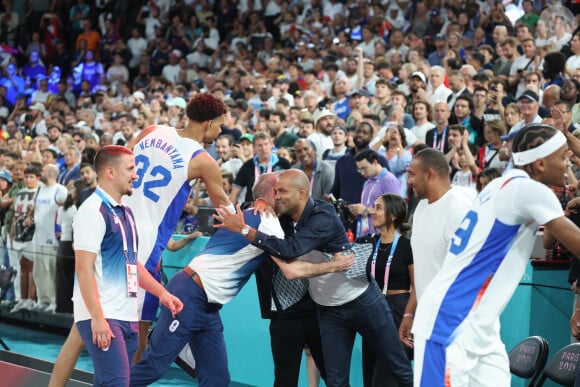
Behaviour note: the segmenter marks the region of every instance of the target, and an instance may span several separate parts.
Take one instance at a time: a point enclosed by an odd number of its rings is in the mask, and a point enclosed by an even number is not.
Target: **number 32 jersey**
[[[413,329],[414,334],[443,345],[448,345],[464,330],[471,332],[469,349],[477,353],[498,337],[498,318],[513,294],[523,275],[533,247],[537,227],[564,215],[561,206],[553,192],[546,186],[531,179],[523,170],[513,169],[501,178],[495,179],[477,196],[473,207],[466,215],[453,236],[443,266],[426,289],[417,309]]]
[[[158,124],[155,129],[134,146],[137,179],[133,183],[133,195],[123,198],[132,210],[134,215],[139,238],[138,255],[139,260],[151,272],[155,272],[158,267],[162,253],[178,222],[191,190],[191,186],[188,177],[188,168],[190,160],[200,153],[205,151],[198,142],[180,136],[175,128]]]

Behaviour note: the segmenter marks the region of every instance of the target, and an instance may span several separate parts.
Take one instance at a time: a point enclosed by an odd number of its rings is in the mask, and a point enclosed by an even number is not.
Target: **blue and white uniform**
[[[73,221],[74,249],[95,253],[94,273],[99,301],[104,315],[114,336],[108,349],[100,349],[93,341],[91,316],[82,296],[76,274],[73,293],[74,319],[80,335],[93,361],[95,378],[95,385],[128,385],[130,362],[137,348],[138,332],[138,302],[136,297],[129,296],[127,276],[127,263],[137,264],[136,253],[137,239],[130,208],[122,206],[98,187],[96,191],[80,207]],[[127,255],[123,254],[126,245]]]
[[[123,240],[119,225],[115,221],[110,209],[100,196],[95,192],[80,207],[73,221],[74,249],[97,254],[94,266],[94,273],[97,286],[97,290],[105,318],[126,321],[138,321],[137,306],[137,298],[119,296],[128,294],[126,270],[126,261],[123,251]],[[133,243],[130,224],[124,212],[132,213],[129,208],[123,207],[98,187],[97,189],[108,200],[123,225],[127,237],[128,255],[133,256]],[[81,294],[76,274],[73,293],[74,315],[74,321],[90,320],[91,316]]]
[[[419,302],[414,321],[413,332],[415,336],[415,386],[444,386],[447,381],[454,385],[466,385],[497,386],[510,384],[509,361],[499,333],[499,316],[512,296],[525,270],[534,242],[534,235],[538,227],[564,215],[561,206],[553,192],[546,186],[533,180],[523,170],[513,169],[501,178],[494,180],[478,195],[472,208],[466,215],[453,236],[448,253],[441,269],[429,284]]]
[[[188,265],[202,279],[203,289],[183,270],[173,276],[167,285],[167,290],[183,301],[184,308],[174,319],[167,308],[162,307],[160,314],[141,362],[131,368],[131,385],[136,386],[149,385],[162,376],[188,342],[196,362],[196,369],[200,386],[228,386],[230,379],[227,363],[227,356],[223,334],[223,327],[219,313],[222,304],[229,302],[238,293],[254,271],[268,255],[258,248],[250,244],[247,238],[224,229],[218,229],[211,238],[203,252]],[[245,210],[244,215],[246,224],[260,231],[281,238],[285,236],[277,218],[270,216],[261,217],[253,214],[253,210]]]
[[[138,253],[138,259],[156,279],[160,280],[160,265],[161,255],[167,244],[178,222],[191,190],[191,184],[188,178],[188,168],[190,160],[205,149],[196,141],[180,136],[174,127],[160,125],[134,146],[137,179],[133,183],[134,193],[130,196],[126,197],[125,201],[133,210],[140,242]],[[140,298],[144,303],[141,315],[141,320],[150,321],[154,319],[157,311],[158,303],[157,298],[141,290]]]

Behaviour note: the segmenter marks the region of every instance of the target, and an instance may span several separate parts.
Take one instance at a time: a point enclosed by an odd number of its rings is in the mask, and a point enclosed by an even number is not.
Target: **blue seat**
[[[510,371],[513,374],[524,379],[529,379],[528,387],[535,387],[547,360],[549,350],[547,340],[539,336],[531,336],[518,343],[509,353]]]
[[[574,386],[577,370],[580,363],[580,343],[574,343],[563,348],[556,353],[545,368],[539,381],[538,386],[542,386],[547,379],[548,379],[564,386]]]

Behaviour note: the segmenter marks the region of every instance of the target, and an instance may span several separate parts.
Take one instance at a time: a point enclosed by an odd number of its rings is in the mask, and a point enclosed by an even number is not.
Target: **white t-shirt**
[[[562,47],[568,43],[572,37],[573,36],[569,33],[565,33],[562,37],[563,38],[558,39],[557,36],[553,36],[548,39],[549,42],[553,42],[555,44],[556,48],[558,51],[562,49]]]
[[[57,219],[57,223],[61,228],[61,236],[60,238],[61,242],[70,242],[73,240],[72,223],[75,216],[77,212],[77,208],[75,205],[71,205],[66,211],[63,206],[58,207]]]
[[[136,68],[139,64],[142,54],[146,51],[147,47],[147,41],[142,37],[137,38],[130,38],[127,42],[127,48],[131,51],[132,56],[129,62],[129,68]]]
[[[573,73],[577,70],[576,69],[580,68],[580,55],[575,55],[570,57],[569,57],[566,62],[566,66],[568,70],[572,73]]]
[[[413,253],[415,276],[415,284],[418,302],[420,300],[427,286],[435,275],[441,269],[452,236],[470,207],[475,196],[475,191],[461,187],[453,187],[438,200],[430,204],[424,199],[419,202],[414,213],[411,240],[411,245]]]
[[[530,178],[523,170],[513,169],[504,176],[494,180],[482,191],[454,234],[442,268],[433,279],[419,302],[414,321],[413,332],[423,338],[447,345],[462,332],[470,332],[462,338],[466,351],[484,355],[487,349],[497,341],[498,318],[512,296],[521,279],[530,257],[538,225],[547,223],[564,215],[561,205],[553,192],[546,186]]]
[[[424,143],[426,142],[426,133],[431,129],[435,128],[434,124],[430,122],[421,125],[417,125],[409,130],[416,136],[417,140],[418,140]]]
[[[326,135],[320,132],[314,132],[306,138],[313,143],[316,149],[317,154],[322,154],[328,149],[333,149],[334,145],[331,136]]]
[[[428,94],[429,102],[433,105],[438,102],[447,102],[447,100],[451,94],[453,94],[452,90],[448,88],[443,84],[440,84],[436,89],[429,93]]]
[[[113,77],[121,77],[120,81],[126,82],[129,80],[129,73],[127,68],[123,65],[119,66],[110,66],[106,73],[106,77],[107,81],[111,82],[113,81]],[[119,81],[120,80],[115,79],[115,81]]]
[[[162,72],[162,77],[166,79],[167,81],[175,83],[178,81],[178,77],[180,69],[180,65],[174,65],[168,64],[163,67]]]
[[[60,184],[54,184],[50,186],[45,186],[40,189],[36,197],[34,213],[35,229],[33,240],[33,244],[44,246],[52,246],[56,247],[59,243],[55,234],[56,214],[59,206],[63,204],[67,197],[68,191],[66,187]]]
[[[452,184],[458,186],[469,188],[475,190],[476,188],[476,178],[470,170],[464,171],[458,170],[453,177]]]
[[[537,70],[534,60],[523,56],[519,56],[514,60],[510,69],[509,76],[515,76],[519,70],[523,70],[529,73]],[[526,90],[525,81],[524,77],[520,77],[520,80],[517,86],[516,97],[517,98]]]

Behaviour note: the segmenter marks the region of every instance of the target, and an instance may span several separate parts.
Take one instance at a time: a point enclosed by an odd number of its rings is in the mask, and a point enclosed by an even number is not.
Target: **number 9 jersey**
[[[513,294],[524,272],[532,250],[538,225],[547,223],[564,215],[561,206],[554,193],[546,186],[531,179],[523,170],[511,169],[504,177],[493,180],[476,198],[472,209],[468,212],[451,238],[450,246],[442,267],[427,287],[418,304],[412,331],[415,336],[415,352],[414,385],[434,387],[449,385],[507,386],[510,382],[509,362],[505,347],[501,341],[499,317]]]
[[[564,215],[562,208],[554,193],[545,185],[531,179],[523,170],[513,169],[501,178],[493,180],[476,198],[472,209],[468,212],[451,238],[450,246],[442,267],[427,287],[419,303],[414,322],[413,333],[425,339],[447,346],[465,329],[476,336],[470,341],[476,347],[468,349],[477,352],[488,345],[489,341],[499,337],[498,318],[515,291],[523,275],[532,251],[537,227]]]
[[[201,152],[205,152],[202,145],[195,141],[187,138],[181,137],[173,127],[159,125],[134,146],[137,179],[133,183],[133,194],[123,199],[132,210],[134,215],[139,238],[138,259],[152,274],[158,271],[162,251],[164,250],[178,222],[191,190],[191,184],[188,178],[188,168],[190,160]]]

